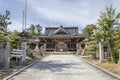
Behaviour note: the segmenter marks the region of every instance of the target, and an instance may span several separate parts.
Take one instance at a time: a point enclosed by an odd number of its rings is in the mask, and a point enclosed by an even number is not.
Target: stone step
[[[73,52],[51,52],[54,54],[71,54]]]

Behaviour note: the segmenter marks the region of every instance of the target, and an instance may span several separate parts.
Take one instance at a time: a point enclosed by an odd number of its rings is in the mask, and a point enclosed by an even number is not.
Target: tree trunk
[[[112,61],[114,61],[111,48],[110,42],[108,40],[108,43],[109,53]]]
[[[97,59],[96,54],[97,53],[93,53],[92,55],[94,60],[96,60]]]
[[[85,45],[84,49],[82,51],[82,55],[85,55],[85,51],[87,47],[87,45]]]

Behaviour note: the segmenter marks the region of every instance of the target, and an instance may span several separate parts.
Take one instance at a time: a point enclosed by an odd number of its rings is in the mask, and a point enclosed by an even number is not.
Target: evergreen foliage
[[[31,24],[31,26],[25,30],[27,30],[27,31],[31,36],[33,38],[37,36],[41,35],[42,28],[39,24],[35,25]]]
[[[0,31],[0,44],[4,46],[6,45],[6,41],[5,34],[4,32]]]
[[[9,21],[10,19],[10,11],[6,10],[6,13],[2,15],[1,13],[0,16],[0,26],[4,27],[5,29],[6,32],[7,30],[7,26],[11,24],[11,21]]]
[[[18,36],[19,32],[15,30],[16,31],[10,32],[10,41],[12,48],[17,48],[15,49],[19,48],[20,45],[21,47],[21,38],[22,37]]]

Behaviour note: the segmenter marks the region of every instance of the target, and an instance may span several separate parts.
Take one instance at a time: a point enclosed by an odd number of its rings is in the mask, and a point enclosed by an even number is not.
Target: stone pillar
[[[44,48],[43,47],[45,46],[41,46],[40,49],[40,55],[43,56],[44,56]]]
[[[46,44],[44,42],[44,50],[46,53]]]
[[[119,51],[119,59],[118,64],[120,64],[120,48]]]
[[[44,42],[44,48],[43,46],[44,50],[44,56],[46,53],[46,44]]]
[[[5,51],[3,45],[0,45],[0,67],[4,67],[5,55]]]
[[[29,56],[31,55],[29,46],[26,47],[27,49],[26,55]]]
[[[22,48],[21,48],[23,51],[23,57],[21,62],[23,63],[27,61],[25,61],[26,57],[26,51],[27,43],[26,42],[22,42]]]
[[[7,71],[9,70],[10,58],[11,51],[10,42],[7,42],[7,44],[5,48],[5,53],[4,66],[4,70]]]
[[[99,56],[100,54],[99,58],[100,60],[99,61],[100,63],[104,62],[104,55],[103,50],[103,46],[101,41],[99,41]]]
[[[80,44],[76,43],[77,51],[77,55],[79,52],[79,45]]]
[[[36,41],[36,45],[35,50],[34,48],[35,53],[39,53],[40,52],[39,49],[38,45],[39,43],[39,39],[38,38],[34,41]]]

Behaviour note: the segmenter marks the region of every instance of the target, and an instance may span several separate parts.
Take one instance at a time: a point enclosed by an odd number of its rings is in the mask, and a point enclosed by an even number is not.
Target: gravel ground
[[[53,55],[49,56],[43,59],[38,63],[27,69],[21,73],[15,76],[11,79],[9,80],[118,80],[116,79],[115,79],[111,76],[105,73],[104,73],[101,71],[86,63],[81,60],[77,57],[72,55]]]

